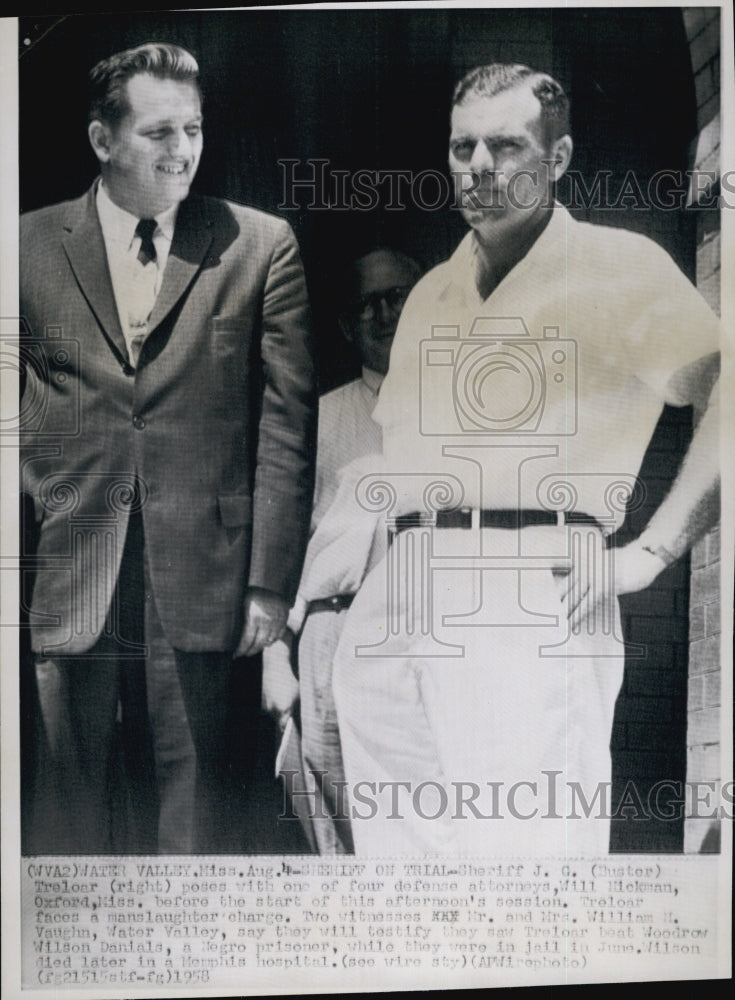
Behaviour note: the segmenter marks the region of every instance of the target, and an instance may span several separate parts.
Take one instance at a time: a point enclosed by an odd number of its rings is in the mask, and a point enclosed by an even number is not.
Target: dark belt
[[[556,512],[532,509],[491,509],[479,511],[479,527],[492,528],[517,529],[532,526],[557,525],[558,517]],[[454,510],[440,510],[434,515],[417,512],[401,515],[395,519],[395,534],[415,527],[430,526],[441,528],[451,528],[470,529],[472,520],[472,511],[466,507]],[[564,511],[563,516],[564,524],[589,524],[600,527],[599,523],[593,516],[574,511]]]
[[[308,603],[306,614],[307,616],[314,613],[326,611],[337,612],[344,610],[350,606],[354,598],[354,594],[343,594],[314,600]]]

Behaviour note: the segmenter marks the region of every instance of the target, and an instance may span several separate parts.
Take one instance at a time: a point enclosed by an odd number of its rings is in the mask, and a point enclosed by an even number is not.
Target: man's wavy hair
[[[528,81],[541,106],[540,120],[545,141],[549,145],[570,132],[570,118],[569,101],[561,85],[551,76],[521,64],[494,63],[478,67],[468,72],[456,86],[453,97],[453,107],[475,97],[492,97],[504,91],[512,89]]]
[[[194,83],[201,94],[199,83],[199,68],[195,58],[186,50],[176,45],[164,43],[147,43],[115,54],[97,63],[91,71],[89,77],[89,103],[88,122],[98,120],[114,126],[122,120],[129,110],[125,84],[133,77],[139,74],[148,74],[157,78]]]

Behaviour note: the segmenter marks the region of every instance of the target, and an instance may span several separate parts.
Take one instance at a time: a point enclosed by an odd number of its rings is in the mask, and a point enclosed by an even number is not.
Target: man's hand
[[[262,710],[272,717],[283,731],[297,703],[299,696],[299,685],[291,667],[291,659],[293,636],[288,630],[283,638],[264,650],[263,657],[262,694],[261,703]]]
[[[699,409],[708,401],[680,469],[668,494],[648,524],[641,538],[625,546],[602,552],[601,545],[591,544],[580,534],[572,538],[572,569],[561,565],[553,572],[559,581],[567,616],[573,633],[580,631],[585,620],[589,631],[597,628],[596,614],[613,615],[613,601],[617,596],[642,590],[651,584],[664,569],[683,554],[716,523],[719,513],[719,443],[720,425],[716,379],[719,368],[719,356],[712,354],[680,371],[670,382],[668,401],[680,406],[690,401]]]
[[[611,623],[614,610],[613,602],[621,595],[642,590],[649,586],[667,566],[667,562],[659,556],[643,548],[640,542],[634,541],[628,545],[603,551],[602,546],[581,544],[575,547],[571,570],[561,569],[553,571],[559,581],[562,601],[573,633],[580,632],[585,621],[603,623],[607,617]]]
[[[284,633],[289,608],[287,602],[277,594],[258,588],[248,588],[245,599],[245,623],[242,636],[234,657],[253,656],[280,638]]]

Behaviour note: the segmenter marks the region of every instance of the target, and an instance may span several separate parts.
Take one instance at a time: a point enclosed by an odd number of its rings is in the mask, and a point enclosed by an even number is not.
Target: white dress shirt
[[[129,356],[133,361],[136,351],[132,341],[137,340],[137,351],[148,332],[148,321],[159,292],[174,233],[178,203],[155,217],[158,225],[153,237],[157,258],[144,265],[137,259],[142,239],[135,233],[139,218],[116,205],[111,199],[101,181],[97,188],[96,205],[103,236],[116,305]]]

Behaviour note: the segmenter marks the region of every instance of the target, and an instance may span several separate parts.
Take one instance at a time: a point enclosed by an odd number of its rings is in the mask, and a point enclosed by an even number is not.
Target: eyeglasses
[[[384,302],[391,310],[396,311],[401,310],[413,286],[395,286],[388,289],[373,292],[357,299],[350,305],[350,311],[357,319],[366,320],[377,317]]]

